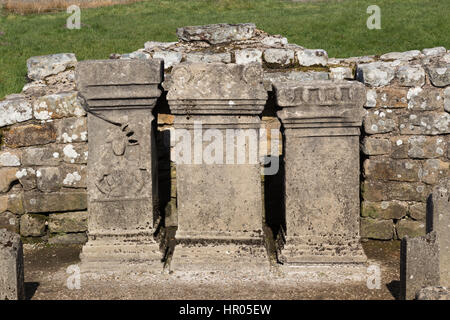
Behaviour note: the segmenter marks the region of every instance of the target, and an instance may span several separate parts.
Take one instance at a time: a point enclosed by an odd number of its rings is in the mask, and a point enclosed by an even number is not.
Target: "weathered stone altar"
[[[5,229],[0,229],[0,300],[20,300],[25,299],[24,276],[23,245],[19,235],[16,234]]]
[[[291,266],[308,263],[360,263],[367,260],[360,243],[359,224],[359,139],[365,93],[364,86],[355,82],[333,81],[314,81],[312,82],[286,82],[274,84],[277,102],[282,109],[277,113],[285,129],[285,171],[286,243],[282,252],[286,263]]]
[[[429,196],[427,206],[427,221],[426,226],[428,233],[424,236],[411,238],[406,236],[402,239],[400,269],[400,298],[407,300],[414,299],[421,288],[430,286],[434,287],[439,286],[450,288],[450,179],[447,178],[440,181],[439,185],[434,188],[432,194]]]
[[[243,65],[212,63],[179,64],[172,71],[172,81],[167,97],[171,111],[175,116],[173,138],[173,152],[172,161],[176,161],[178,230],[176,234],[177,244],[171,266],[173,270],[207,270],[230,268],[244,269],[269,265],[263,245],[262,222],[261,179],[258,151],[260,120],[258,116],[262,111],[268,96],[262,82],[262,67],[258,64]]]
[[[77,64],[77,85],[81,96],[91,111],[88,115],[89,145],[88,176],[88,207],[89,211],[88,240],[81,253],[82,271],[91,269],[112,270],[120,269],[126,263],[128,270],[130,264],[142,263],[146,270],[161,270],[162,266],[158,243],[154,240],[155,222],[158,216],[157,180],[156,176],[157,172],[154,154],[153,119],[152,110],[161,92],[158,87],[162,80],[162,60],[155,59],[143,61],[109,60],[101,61],[84,61]]]

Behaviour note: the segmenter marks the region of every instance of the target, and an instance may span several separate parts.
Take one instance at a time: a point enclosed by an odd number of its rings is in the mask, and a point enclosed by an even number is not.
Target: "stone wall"
[[[81,243],[86,241],[87,220],[86,167],[88,153],[86,115],[78,100],[74,82],[74,68],[77,60],[73,54],[62,54],[28,59],[28,76],[31,82],[24,87],[22,93],[8,96],[0,104],[0,125],[1,135],[0,170],[0,228],[5,227],[10,230],[18,232],[26,239],[33,241],[43,240],[52,243]]]
[[[328,57],[326,51],[319,49],[307,49],[295,44],[289,44],[286,38],[279,35],[272,36],[250,24],[236,25],[212,25],[201,27],[185,27],[177,30],[178,42],[164,43],[149,41],[143,48],[131,53],[110,55],[110,59],[139,59],[160,58],[164,60],[165,74],[163,88],[166,92],[171,86],[170,75],[173,67],[181,62],[261,63],[264,69],[265,88],[269,91],[269,98],[262,115],[262,128],[280,128],[272,87],[273,82],[316,80],[359,80],[365,84],[367,91],[366,114],[362,128],[361,149],[361,212],[362,216],[361,231],[363,237],[386,240],[425,234],[425,201],[431,190],[441,177],[448,176],[449,156],[450,68],[450,53],[444,48],[341,59]],[[25,238],[43,240],[53,243],[85,242],[86,238],[86,197],[87,130],[85,113],[77,97],[74,81],[75,56],[70,53],[28,59],[28,83],[20,94],[8,96],[0,104],[1,149],[0,154],[0,226],[19,232]],[[160,206],[165,215],[165,227],[173,227],[177,224],[170,214],[176,207],[176,169],[170,158],[170,133],[173,128],[173,117],[163,92],[154,110],[158,128],[157,134]],[[266,210],[277,210],[282,216],[282,192],[276,193],[284,183],[279,175],[262,177]],[[276,233],[278,221],[266,221]]]
[[[443,178],[449,176],[449,137],[450,87],[444,88],[450,84],[450,55],[443,47],[418,51],[384,54],[375,62],[357,65],[357,77],[367,85],[367,112],[364,123],[365,136],[361,145],[364,158],[362,184],[362,217],[361,230],[363,236],[378,239],[402,239],[405,235],[414,236],[425,235],[425,223],[426,201],[433,187]]]

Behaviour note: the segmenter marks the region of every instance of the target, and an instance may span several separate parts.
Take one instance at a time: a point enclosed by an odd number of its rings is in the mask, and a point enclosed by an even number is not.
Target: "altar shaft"
[[[155,147],[152,122],[154,118],[152,111],[161,92],[158,87],[162,80],[162,61],[156,59],[147,61],[115,60],[82,61],[77,65],[77,84],[80,94],[89,110],[88,117],[89,143],[88,174],[88,207],[89,211],[88,230],[88,241],[81,252],[82,271],[101,270],[113,271],[122,269],[131,270],[130,265],[139,264],[146,270],[162,270],[161,257],[158,244],[154,238],[155,224],[158,214],[157,181],[157,172],[155,158]]]
[[[268,261],[264,251],[262,223],[261,173],[258,153],[260,121],[259,115],[263,110],[267,97],[262,81],[262,67],[256,64],[245,65],[192,63],[179,65],[172,70],[172,83],[167,96],[171,111],[175,115],[174,124],[172,161],[176,161],[178,230],[176,234],[177,244],[171,268],[175,270],[192,269],[210,270],[228,268],[244,268],[258,265],[266,265]]]
[[[283,109],[277,113],[285,129],[284,153],[285,171],[286,243],[283,250],[283,257],[288,265],[311,263],[355,263],[364,262],[366,258],[360,244],[359,223],[360,210],[359,193],[359,139],[365,93],[364,87],[361,83],[338,81],[313,81],[309,82],[287,82],[275,84],[277,104]]]

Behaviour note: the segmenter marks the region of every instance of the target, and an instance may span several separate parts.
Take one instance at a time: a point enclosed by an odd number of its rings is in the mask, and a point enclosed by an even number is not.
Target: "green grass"
[[[176,41],[175,29],[182,26],[225,22],[230,23],[253,22],[261,29],[273,34],[281,34],[287,37],[289,41],[310,48],[322,48],[328,51],[330,57],[345,57],[407,50],[438,46],[450,47],[450,0],[352,0],[303,3],[272,0],[155,0],[132,4],[92,9],[83,9],[81,14],[82,30],[71,30],[65,29],[66,20],[69,15],[65,12],[50,14],[21,16],[0,12],[0,29],[4,34],[0,36],[0,97],[12,93],[19,92],[26,82],[26,59],[32,56],[64,52],[74,52],[79,60],[108,58],[110,53],[127,53],[142,47],[146,41]],[[373,4],[379,5],[382,15],[381,30],[370,30],[366,28],[367,7]]]

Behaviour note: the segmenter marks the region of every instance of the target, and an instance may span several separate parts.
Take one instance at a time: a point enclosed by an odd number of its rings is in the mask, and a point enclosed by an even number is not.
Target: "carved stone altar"
[[[267,97],[262,81],[262,67],[256,64],[244,65],[209,63],[178,64],[172,71],[172,83],[167,96],[171,111],[175,116],[174,124],[172,161],[176,161],[178,230],[176,234],[177,244],[171,266],[172,270],[201,270],[206,271],[226,268],[242,270],[256,265],[266,266],[268,262],[263,244],[261,181],[258,148],[260,121],[259,115],[263,110]]]
[[[290,265],[299,265],[307,263],[359,263],[367,260],[360,244],[359,227],[360,208],[359,203],[359,138],[365,92],[364,86],[360,83],[350,82],[314,81],[316,82],[287,82],[275,84],[277,104],[283,108],[277,113],[285,129],[285,171],[286,243],[282,252],[286,263]]]
[[[144,270],[162,270],[161,257],[158,245],[153,236],[158,206],[154,136],[152,130],[152,110],[161,92],[158,87],[162,80],[162,60],[112,60],[84,61],[77,64],[77,85],[81,96],[91,111],[88,115],[89,144],[88,173],[88,208],[89,212],[88,231],[88,241],[81,252],[82,270],[132,270],[130,265],[142,263]]]

